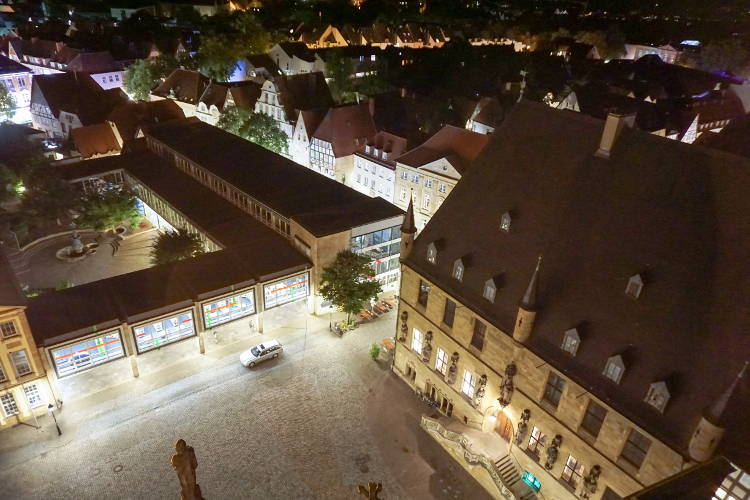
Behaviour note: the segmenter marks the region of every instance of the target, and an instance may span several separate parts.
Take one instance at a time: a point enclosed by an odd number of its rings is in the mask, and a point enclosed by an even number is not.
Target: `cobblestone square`
[[[44,447],[32,442],[20,443],[18,449],[3,447],[4,452],[21,458],[0,461],[0,499],[178,499],[180,494],[176,476],[169,463],[175,440],[182,438],[195,448],[199,464],[197,476],[206,499],[355,499],[357,485],[371,481],[384,483],[383,499],[429,499],[492,498],[419,427],[419,415],[429,410],[406,385],[398,381],[385,362],[369,360],[368,346],[390,336],[395,327],[395,312],[389,312],[339,338],[328,331],[328,319],[312,318],[308,327],[281,328],[258,339],[278,337],[286,349],[279,358],[249,369],[241,365],[236,354],[226,356],[208,369],[139,396],[107,403],[63,434],[69,443],[54,449],[54,440],[47,434]],[[21,429],[8,429],[0,433],[1,444]],[[50,418],[39,420],[45,433],[49,432]],[[66,420],[65,406],[58,418]]]

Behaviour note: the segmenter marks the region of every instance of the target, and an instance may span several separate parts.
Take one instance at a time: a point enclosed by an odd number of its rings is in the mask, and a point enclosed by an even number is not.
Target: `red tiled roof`
[[[487,143],[489,136],[464,129],[448,125],[419,147],[397,158],[397,162],[417,169],[427,164],[447,157],[454,156],[461,162],[453,165],[461,174],[476,158]]]
[[[377,131],[369,111],[367,104],[344,106],[330,109],[313,136],[322,141],[331,143],[335,158],[339,158],[351,155],[361,147],[365,142],[370,140],[376,135]]]
[[[115,124],[111,122],[107,122],[85,127],[72,129],[70,133],[72,139],[75,144],[75,148],[80,154],[82,158],[87,159],[96,156],[102,156],[121,152],[122,148],[122,140]]]

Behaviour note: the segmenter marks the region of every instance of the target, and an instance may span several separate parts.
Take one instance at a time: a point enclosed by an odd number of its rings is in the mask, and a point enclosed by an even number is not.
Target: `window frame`
[[[20,414],[17,403],[12,393],[9,392],[4,394],[0,395],[0,404],[6,417],[9,418],[16,415]],[[12,407],[11,411],[8,410]]]
[[[570,453],[569,456],[565,463],[560,479],[574,490],[578,487],[582,478],[585,467]],[[568,479],[564,478],[568,472]],[[574,462],[571,468],[571,461]]]
[[[453,327],[455,321],[456,303],[451,299],[446,297],[446,302],[444,308],[444,312],[442,322],[445,325],[451,328]],[[448,318],[449,308],[450,310],[450,322],[446,321]],[[453,305],[449,307],[449,304]]]
[[[8,321],[0,323],[0,335],[2,339],[6,339],[14,337],[20,335],[19,329],[17,328],[13,319],[11,319]],[[10,325],[10,330],[11,328],[13,333],[6,335],[5,330],[6,325]]]
[[[542,396],[542,400],[557,409],[559,406],[564,391],[566,380],[555,372],[550,370],[550,373],[545,384],[545,388]],[[559,393],[557,400],[553,400],[555,394]],[[559,388],[554,383],[561,383]]]
[[[444,376],[447,370],[447,353],[439,347],[436,358],[435,369]]]
[[[618,460],[622,460],[639,470],[642,466],[649,451],[654,442],[652,441],[637,430],[632,428],[619,455]],[[639,444],[644,444],[634,442],[634,437],[639,441],[649,442],[645,450],[640,447]],[[640,457],[636,457],[631,454],[640,455]]]
[[[425,281],[420,279],[420,282],[418,290],[417,304],[422,307],[426,308],[428,303],[429,297],[429,291],[430,285]]]
[[[480,351],[482,351],[486,338],[487,329],[487,325],[483,322],[476,318],[475,317],[474,323],[474,327],[470,345]]]
[[[473,398],[476,386],[477,377],[474,376],[469,370],[465,370],[464,376],[462,380],[461,393],[469,398]],[[470,394],[466,392],[467,386],[470,390]]]
[[[24,348],[17,351],[11,352],[8,354],[15,373],[18,378],[34,373],[29,358],[26,353]],[[25,365],[28,369],[28,371],[24,373],[20,373],[19,366],[23,366]],[[23,357],[23,360],[15,360],[14,355],[19,357]]]
[[[419,330],[415,327],[413,327],[412,344],[410,348],[421,355],[424,342],[424,334]],[[419,349],[415,347],[418,343]]]
[[[579,430],[581,430],[592,437],[597,438],[605,421],[609,411],[604,407],[592,399],[590,398],[585,410],[583,417],[579,426]],[[600,410],[604,412],[601,417],[595,413]],[[593,428],[598,424],[597,432],[593,432]],[[590,425],[592,423],[595,425]]]

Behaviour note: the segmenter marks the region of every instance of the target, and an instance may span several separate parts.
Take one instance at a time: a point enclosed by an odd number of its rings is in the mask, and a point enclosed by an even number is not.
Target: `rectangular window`
[[[135,335],[139,353],[141,353],[155,348],[159,348],[164,345],[173,342],[195,335],[193,324],[192,314],[188,311],[181,315],[158,321],[152,324],[134,328],[133,330]]]
[[[623,449],[619,457],[639,470],[652,443],[650,440],[634,429],[632,429]]]
[[[430,198],[429,194],[425,194],[423,202],[423,208],[427,209],[430,205]]]
[[[37,385],[32,385],[24,387],[24,391],[29,404],[31,408],[35,408],[41,406],[43,403],[41,396],[38,391]]]
[[[443,193],[447,192],[446,191],[446,185],[441,183],[439,186],[439,191]]]
[[[357,174],[357,182],[360,183],[361,183],[361,174]]]
[[[406,190],[405,188],[401,188],[400,194],[399,199],[400,197],[400,201],[405,201],[407,194]]]
[[[575,490],[580,482],[583,472],[583,466],[570,454],[564,468],[561,479]]]
[[[236,320],[251,315],[255,313],[254,294],[252,290],[243,294],[228,297],[203,304],[204,318],[204,324],[206,329],[211,329],[221,324]],[[301,240],[297,239],[299,248]]]
[[[120,337],[118,332],[112,332],[110,334],[56,350],[52,352],[53,360],[59,377],[90,368],[106,361],[122,357],[123,351]]]
[[[422,350],[423,340],[423,335],[418,329],[414,328],[413,331],[412,349],[417,352],[421,354]]]
[[[11,321],[0,324],[0,332],[3,338],[8,338],[13,336],[18,335],[15,325],[13,321]]]
[[[597,437],[601,429],[604,420],[607,414],[607,410],[592,400],[590,401],[580,427],[582,429],[593,437]]]
[[[447,353],[441,349],[438,350],[435,369],[442,374],[445,375],[446,370],[447,366]]]
[[[412,183],[413,181],[413,183],[417,183],[419,180],[419,175],[415,175],[417,174],[413,175]]]
[[[557,408],[559,404],[565,384],[565,380],[553,372],[550,372],[544,394],[543,399]]]
[[[26,375],[32,372],[28,359],[24,350],[14,352],[10,353],[9,356],[14,367],[16,373],[18,377]]]
[[[541,432],[537,427],[533,427],[532,431],[527,448],[527,450],[537,457],[541,457],[542,452],[546,441],[546,435]]]
[[[7,418],[19,413],[19,411],[13,396],[11,393],[7,393],[0,396],[0,404],[2,404],[3,410]]]
[[[2,364],[0,364],[0,382],[3,382],[7,380],[7,376],[6,376],[2,366]]]
[[[431,188],[432,180],[430,179],[426,179],[425,182],[425,187],[430,188]]]
[[[402,179],[407,180],[408,178],[408,173],[406,171],[402,171],[401,176]]]
[[[446,300],[443,319],[442,322],[449,327],[453,327],[456,307],[456,303],[450,299],[447,298]]]
[[[477,349],[481,351],[483,348],[485,338],[486,330],[486,326],[483,322],[476,319],[472,338],[470,344]]]
[[[476,381],[476,377],[474,376],[467,370],[465,373],[462,386],[462,392],[470,398],[473,398]]]
[[[426,307],[427,305],[429,293],[429,285],[421,279],[420,284],[418,295],[418,304],[422,306],[422,307]]]
[[[269,285],[264,285],[265,309],[267,309],[300,299],[306,298],[309,294],[307,274],[305,273],[292,278]]]

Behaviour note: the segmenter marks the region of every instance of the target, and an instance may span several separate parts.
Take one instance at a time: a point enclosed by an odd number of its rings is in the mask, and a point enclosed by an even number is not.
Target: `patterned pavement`
[[[418,418],[421,408],[411,392],[409,420],[396,408],[385,409],[389,391],[405,394],[405,385],[395,381],[385,366],[368,359],[367,347],[385,337],[395,328],[395,313],[390,313],[339,338],[327,332],[327,322],[314,321],[315,332],[298,331],[285,335],[283,355],[251,369],[244,368],[234,355],[225,357],[214,367],[129,400],[113,402],[81,422],[76,437],[70,443],[0,471],[0,499],[179,499],[179,485],[169,462],[175,440],[182,438],[195,448],[199,464],[197,478],[206,499],[355,499],[357,485],[372,481],[384,483],[383,499],[462,498],[491,498],[459,465],[441,472],[436,464],[448,463],[447,455],[418,428],[398,430],[423,444],[419,453],[405,453],[382,446],[388,439],[386,430],[394,426],[381,420],[394,417],[399,426]],[[373,389],[383,394],[383,401],[375,401],[369,396]],[[401,472],[403,468],[416,471],[417,479]]]

